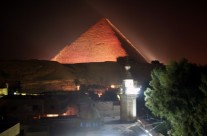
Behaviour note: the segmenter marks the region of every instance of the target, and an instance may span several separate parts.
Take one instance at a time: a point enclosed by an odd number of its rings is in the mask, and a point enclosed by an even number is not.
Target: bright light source
[[[21,95],[25,96],[27,94],[25,93],[21,93]]]
[[[115,84],[114,86],[113,84],[109,87],[114,88],[115,88]]]
[[[46,114],[46,117],[58,117],[60,115],[56,114]]]
[[[40,94],[29,94],[31,95],[38,96]]]
[[[80,85],[78,85],[76,86],[78,91],[80,90]]]
[[[17,95],[22,95],[22,94],[18,92],[15,92],[12,94]]]
[[[125,79],[124,81],[124,85],[127,89],[128,88],[134,87],[134,84],[133,79]]]
[[[97,94],[99,98],[104,94],[102,92],[98,92]]]
[[[126,89],[125,88],[125,93],[128,94],[138,94],[141,88],[139,87],[135,88],[134,86],[134,82],[133,79],[128,79],[124,80],[124,85]]]
[[[124,67],[126,68],[125,69],[128,71],[128,70],[132,67],[128,65]]]

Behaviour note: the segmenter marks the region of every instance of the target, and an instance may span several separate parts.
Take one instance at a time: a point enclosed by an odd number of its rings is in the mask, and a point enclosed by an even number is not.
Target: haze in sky
[[[75,40],[84,32],[101,18],[106,17],[141,51],[152,60],[158,60],[162,62],[167,63],[172,60],[179,60],[184,57],[190,61],[199,64],[207,64],[207,57],[206,53],[207,49],[206,33],[207,29],[206,6],[203,1],[164,1],[166,2],[152,1],[141,2],[134,0],[84,0],[80,0],[46,1],[38,1],[34,0],[26,1],[10,1],[0,5],[0,13],[1,17],[0,26],[0,59],[50,59],[56,55],[63,48]]]

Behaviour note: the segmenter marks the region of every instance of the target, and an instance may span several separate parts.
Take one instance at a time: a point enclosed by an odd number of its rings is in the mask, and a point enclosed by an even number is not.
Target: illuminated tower
[[[130,70],[131,67],[127,65],[126,67],[125,65],[126,73],[126,77],[123,81],[123,86],[122,90],[120,94],[120,103],[121,101],[120,110],[120,119],[123,121],[131,122],[136,120],[136,100],[138,93],[140,89],[141,88],[135,88],[134,83],[134,81],[129,70]]]

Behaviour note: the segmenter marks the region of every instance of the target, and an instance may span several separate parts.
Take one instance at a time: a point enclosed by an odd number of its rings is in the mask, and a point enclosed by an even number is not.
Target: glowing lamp
[[[46,114],[46,117],[58,117],[60,115],[58,114]]]
[[[109,87],[113,88],[117,87],[113,84]]]
[[[21,93],[21,95],[26,96],[28,94],[24,93]]]
[[[125,79],[124,82],[125,94],[138,94],[140,90],[140,87],[136,87],[138,88],[134,87],[134,83],[133,79]]]

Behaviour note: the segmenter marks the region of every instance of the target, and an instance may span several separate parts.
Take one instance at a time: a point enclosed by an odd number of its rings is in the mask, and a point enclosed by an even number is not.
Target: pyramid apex
[[[98,22],[101,21],[108,21],[109,19],[105,17],[101,18],[100,18]]]
[[[102,17],[104,18],[100,18],[95,24],[103,23],[107,23],[109,26],[111,24],[110,20],[108,18]]]
[[[110,26],[113,27],[113,25],[109,19],[104,17],[102,18],[100,18],[96,23],[96,24],[99,23],[106,23]]]

